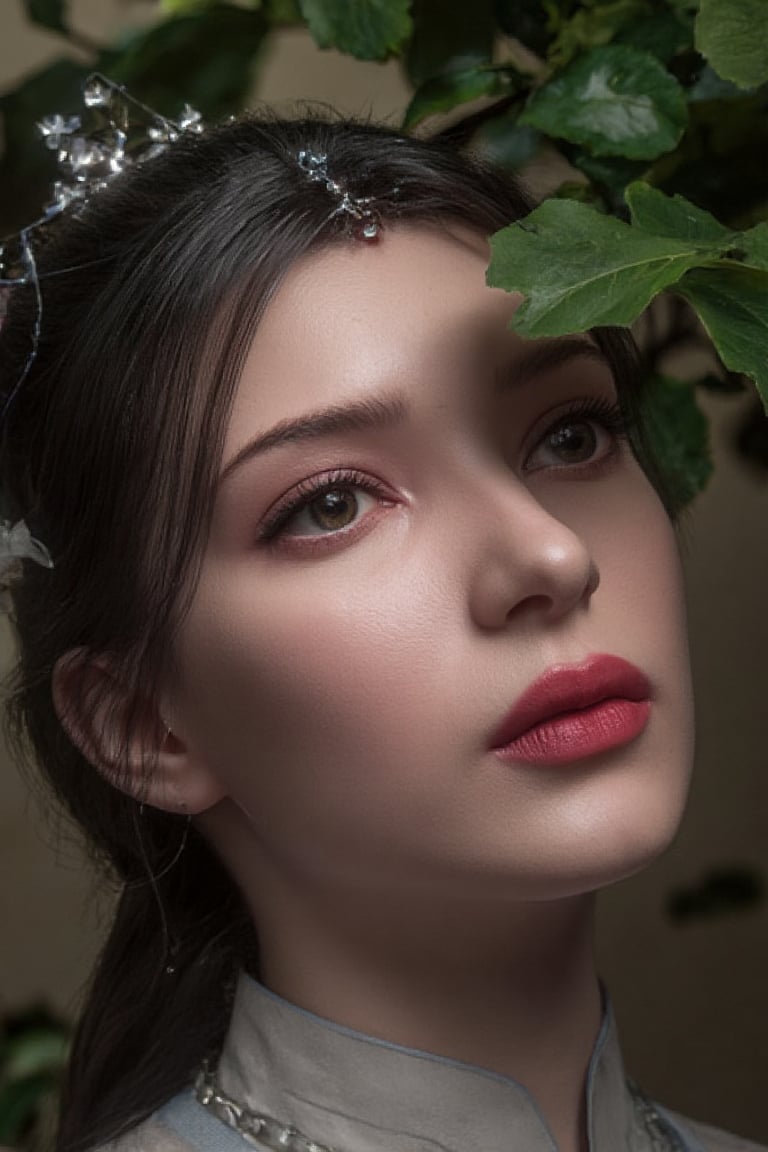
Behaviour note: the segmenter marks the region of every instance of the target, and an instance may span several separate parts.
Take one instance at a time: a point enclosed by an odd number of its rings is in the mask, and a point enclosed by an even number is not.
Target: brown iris
[[[566,463],[578,463],[587,461],[594,455],[597,449],[597,438],[595,430],[590,422],[583,420],[570,420],[563,423],[550,433],[547,439],[550,449]]]
[[[308,506],[311,518],[318,527],[328,530],[338,530],[348,526],[354,519],[358,511],[358,501],[354,495],[349,489],[341,488],[334,488],[326,491],[314,498]]]

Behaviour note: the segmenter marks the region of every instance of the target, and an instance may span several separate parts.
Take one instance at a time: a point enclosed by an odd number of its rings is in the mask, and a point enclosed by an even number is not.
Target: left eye
[[[563,422],[546,436],[544,444],[551,452],[565,463],[581,463],[590,459],[598,449],[599,439],[598,431],[592,422],[584,419]]]
[[[606,413],[572,413],[559,419],[545,432],[528,457],[527,465],[529,470],[547,467],[564,467],[586,464],[609,457],[616,449],[618,442],[625,437],[626,429],[623,419],[617,409]]]

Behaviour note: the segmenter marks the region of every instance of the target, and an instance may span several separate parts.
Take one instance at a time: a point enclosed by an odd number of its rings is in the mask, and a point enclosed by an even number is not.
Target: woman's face
[[[196,596],[179,638],[169,721],[222,800],[206,813],[208,831],[242,883],[261,870],[308,891],[444,892],[540,899],[586,891],[631,873],[669,844],[683,809],[692,756],[692,713],[681,579],[674,533],[660,502],[618,428],[612,373],[589,337],[529,343],[507,329],[517,299],[485,285],[488,247],[473,232],[393,225],[376,242],[339,244],[303,260],[286,277],[259,326],[239,386],[226,439],[213,525]],[[542,676],[546,684],[530,710],[551,714],[569,690],[586,691],[591,712],[545,724],[505,753],[493,747],[509,711]],[[642,674],[618,678],[606,655],[628,661]],[[590,670],[614,701],[602,706]]]

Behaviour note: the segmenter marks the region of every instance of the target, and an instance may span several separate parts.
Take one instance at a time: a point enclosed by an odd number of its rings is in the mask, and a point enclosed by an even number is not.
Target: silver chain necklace
[[[196,1079],[194,1089],[197,1100],[217,1118],[239,1134],[251,1145],[277,1152],[335,1152],[331,1148],[313,1141],[299,1130],[268,1115],[251,1111],[223,1092],[209,1068],[204,1064]],[[671,1129],[651,1102],[630,1078],[627,1082],[637,1119],[650,1141],[649,1152],[686,1152],[685,1145]]]
[[[266,1148],[278,1152],[335,1152],[333,1150],[312,1140],[297,1129],[270,1116],[249,1110],[224,1093],[219,1086],[213,1074],[205,1064],[198,1074],[195,1083],[195,1093],[197,1100],[221,1121],[240,1134],[247,1141],[256,1147]]]

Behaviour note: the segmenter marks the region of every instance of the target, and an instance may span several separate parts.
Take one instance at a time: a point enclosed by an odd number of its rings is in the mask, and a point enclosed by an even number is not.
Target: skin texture
[[[583,400],[615,401],[614,383],[588,337],[580,337],[569,361],[547,367],[540,348],[507,330],[515,299],[485,285],[487,246],[465,230],[402,226],[385,229],[377,242],[334,246],[293,267],[264,315],[243,372],[225,444],[221,487],[199,587],[182,629],[162,708],[174,734],[162,750],[152,800],[188,806],[227,864],[252,907],[262,946],[262,979],[285,997],[347,1025],[514,1075],[531,1087],[563,1150],[584,1146],[583,1080],[600,1013],[591,946],[591,892],[643,868],[669,844],[683,810],[692,758],[692,710],[680,569],[674,531],[627,443],[595,418],[575,416],[578,443],[593,445],[582,462],[563,455],[547,433]],[[504,763],[489,748],[492,733],[521,693],[551,665],[580,662],[594,653],[612,653],[636,663],[652,682],[651,718],[643,733],[624,748],[556,768]],[[408,414],[398,421],[284,443],[232,465],[252,440],[281,423],[331,406],[395,396]],[[284,495],[328,473],[341,493],[342,530],[321,528],[307,508],[295,512],[271,539],[262,539],[266,520]],[[332,473],[352,469],[362,477],[343,483]]]

